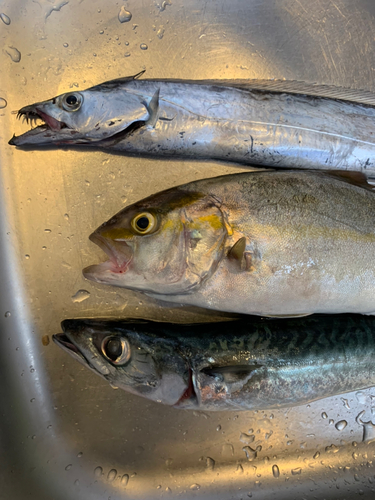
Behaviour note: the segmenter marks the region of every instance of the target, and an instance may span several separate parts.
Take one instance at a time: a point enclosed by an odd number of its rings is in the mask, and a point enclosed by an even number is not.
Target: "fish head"
[[[59,95],[51,99],[23,107],[18,112],[18,118],[25,118],[27,122],[42,120],[44,123],[19,136],[14,136],[8,143],[16,146],[77,145],[89,145],[94,144],[100,146],[109,140],[119,140],[132,132],[138,127],[143,125],[150,117],[150,113],[147,102],[147,98],[142,94],[132,91],[124,85],[133,77],[104,83],[83,91],[74,91]]]
[[[210,196],[197,192],[186,191],[181,187],[159,193],[124,209],[101,226],[90,235],[90,239],[107,253],[109,260],[101,264],[88,267],[82,271],[86,278],[98,282],[136,290],[146,293],[169,295],[188,293],[197,288],[214,273],[223,255],[227,232],[225,220],[217,201]]]
[[[173,346],[163,341],[159,341],[158,337],[142,333],[142,322],[135,320],[126,320],[121,322],[85,319],[73,320],[69,319],[61,322],[63,333],[52,336],[55,343],[82,364],[106,380],[113,386],[154,401],[168,405],[174,405],[190,396],[191,390],[191,377],[187,363],[175,350]]]

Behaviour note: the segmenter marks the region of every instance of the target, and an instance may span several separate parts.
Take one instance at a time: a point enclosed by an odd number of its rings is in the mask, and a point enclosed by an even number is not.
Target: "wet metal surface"
[[[195,1],[125,1],[127,17],[120,3],[103,1],[20,1],[1,1],[0,36],[2,42],[0,90],[0,220],[0,329],[1,384],[0,397],[0,498],[76,499],[169,498],[282,498],[374,498],[374,412],[375,389],[334,397],[297,408],[264,412],[212,413],[177,411],[113,389],[49,342],[63,318],[92,316],[137,317],[181,321],[213,319],[213,313],[191,309],[167,308],[136,293],[92,284],[82,279],[81,268],[102,258],[101,250],[87,240],[90,232],[122,207],[156,191],[199,178],[234,172],[243,169],[209,162],[151,160],[86,150],[17,150],[6,144],[14,132],[18,134],[28,129],[11,114],[20,107],[72,89],[82,89],[105,80],[136,73],[146,67],[148,78],[284,78],[374,90],[375,3],[369,1]]]

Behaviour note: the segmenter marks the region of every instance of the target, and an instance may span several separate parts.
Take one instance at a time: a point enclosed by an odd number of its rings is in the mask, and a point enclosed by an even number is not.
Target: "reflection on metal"
[[[0,280],[1,371],[0,470],[1,493],[5,498],[21,500],[32,494],[40,500],[90,500],[125,497],[142,499],[175,498],[258,498],[283,500],[293,498],[374,498],[374,442],[363,442],[363,427],[354,419],[363,410],[362,422],[371,422],[371,387],[358,399],[354,393],[345,395],[349,408],[338,397],[287,410],[233,414],[180,412],[112,389],[51,343],[43,346],[42,337],[60,332],[60,321],[67,317],[142,317],[180,322],[212,320],[220,315],[194,309],[167,308],[136,293],[87,283],[80,274],[85,264],[100,260],[102,251],[87,240],[93,229],[124,206],[159,190],[198,179],[242,170],[235,167],[211,162],[159,161],[86,150],[51,150],[21,151],[6,145],[10,135],[26,130],[11,112],[26,104],[73,89],[82,89],[112,78],[136,73],[146,68],[148,78],[269,78],[295,80],[375,91],[374,70],[375,4],[368,0],[321,2],[282,0],[263,2],[256,0],[210,1],[132,2],[132,22],[121,24],[118,19],[119,5],[101,0],[68,3],[45,18],[48,8],[61,5],[44,0],[26,3],[16,0],[1,8],[12,24],[1,23],[3,47],[16,46],[23,58],[15,64],[7,54],[0,53],[2,69],[0,95],[9,104],[0,110],[0,197],[1,205]],[[253,461],[246,460],[240,433],[256,436],[250,448],[262,447]],[[70,298],[80,289],[90,293],[89,300],[75,302]],[[339,432],[334,424],[345,419],[347,426]],[[221,454],[222,446],[231,445],[233,453]],[[274,464],[280,469],[278,478],[273,473]],[[140,50],[140,44],[147,42],[148,50]],[[156,36],[164,28],[163,38]],[[240,464],[244,473],[236,472]]]

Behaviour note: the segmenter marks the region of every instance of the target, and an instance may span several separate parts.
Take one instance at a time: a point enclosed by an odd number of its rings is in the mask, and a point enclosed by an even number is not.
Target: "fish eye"
[[[81,94],[77,93],[68,93],[70,94],[66,94],[63,98],[62,103],[63,108],[67,111],[77,111],[81,106],[83,101],[83,97]]]
[[[139,234],[149,234],[156,226],[156,217],[150,213],[145,212],[135,216],[132,220],[131,224],[133,229]]]
[[[101,347],[102,352],[105,358],[115,365],[120,366],[126,364],[130,358],[131,351],[130,346],[128,340],[122,337],[114,336],[108,336],[103,339]]]

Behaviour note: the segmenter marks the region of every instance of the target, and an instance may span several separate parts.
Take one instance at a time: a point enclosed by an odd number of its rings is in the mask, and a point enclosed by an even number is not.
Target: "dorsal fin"
[[[107,81],[92,87],[87,90],[96,90],[109,91],[118,86],[119,85],[132,81],[139,78],[140,77],[144,74],[146,70],[142,70],[142,71],[134,75],[125,77],[122,77],[115,79]]]
[[[281,94],[287,93],[297,95],[310,96],[320,98],[326,98],[343,101],[347,101],[371,106],[375,107],[375,93],[368,90],[346,88],[330,85],[311,83],[300,81],[276,80],[246,79],[199,80],[165,79],[159,79],[148,79],[148,81],[173,82],[176,83],[187,83],[225,87],[231,87],[246,91],[256,91],[260,93],[265,93],[269,92]]]
[[[348,183],[374,192],[374,187],[369,183],[367,178],[365,174],[361,172],[356,171],[340,170],[332,170],[334,171],[329,170],[324,172],[332,177],[335,177],[343,181]]]

